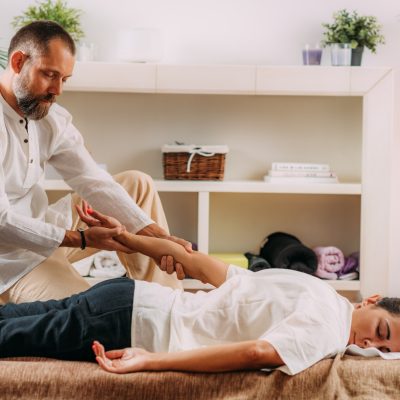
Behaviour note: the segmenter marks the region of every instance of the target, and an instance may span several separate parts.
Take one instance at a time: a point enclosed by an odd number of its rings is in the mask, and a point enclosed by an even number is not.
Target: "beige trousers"
[[[82,249],[60,247],[47,259],[36,267],[0,296],[0,305],[9,302],[19,303],[37,300],[60,299],[85,290],[89,287],[88,281],[81,277],[71,264],[72,263],[89,256],[100,250],[90,248]],[[127,171],[114,176],[115,180],[122,185],[136,203],[159,225],[168,231],[167,223],[160,199],[155,189],[151,177],[138,171]],[[159,269],[152,259],[138,253],[129,254],[117,253],[130,278],[157,282],[163,285],[177,288],[181,288],[181,283],[177,279],[175,274],[169,275]],[[73,194],[72,199],[72,207],[73,225],[72,230],[85,225],[81,222],[75,209],[75,205],[81,202],[79,195]]]

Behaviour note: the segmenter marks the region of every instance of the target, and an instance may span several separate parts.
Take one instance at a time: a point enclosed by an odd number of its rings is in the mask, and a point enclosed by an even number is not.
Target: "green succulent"
[[[2,49],[0,49],[0,68],[1,68],[5,69],[7,65],[8,61],[8,55],[6,50]]]
[[[45,0],[41,2],[37,2],[37,6],[29,6],[22,15],[14,17],[12,24],[15,28],[20,28],[34,21],[41,20],[50,20],[59,23],[71,36],[76,42],[85,36],[80,24],[80,18],[82,11],[77,9],[68,7],[66,1],[62,0]]]
[[[350,43],[352,48],[361,47],[366,47],[376,54],[376,48],[378,44],[384,44],[385,42],[384,36],[381,33],[382,26],[378,23],[377,18],[373,16],[361,16],[355,11],[349,13],[346,9],[342,9],[333,14],[334,21],[332,24],[324,23],[321,25],[327,30],[323,33],[324,37],[323,45],[326,45],[334,43]]]

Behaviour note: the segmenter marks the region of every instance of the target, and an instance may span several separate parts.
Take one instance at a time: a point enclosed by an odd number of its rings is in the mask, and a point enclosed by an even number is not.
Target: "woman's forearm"
[[[259,340],[229,344],[213,346],[200,349],[171,353],[155,353],[151,355],[147,369],[158,371],[163,370],[172,370],[202,372],[219,372],[249,369],[258,369],[283,365],[283,361],[275,350],[268,342]]]
[[[197,252],[189,253],[180,245],[167,239],[162,239],[158,238],[132,234],[128,232],[125,232],[116,239],[131,249],[146,255],[154,259],[159,264],[163,256],[172,256],[176,262],[182,264],[186,274],[205,283],[209,283],[217,287],[221,285],[225,281],[228,267],[226,263],[202,253]]]

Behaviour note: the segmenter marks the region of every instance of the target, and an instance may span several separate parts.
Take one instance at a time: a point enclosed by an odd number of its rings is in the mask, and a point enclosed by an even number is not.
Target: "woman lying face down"
[[[198,252],[189,253],[181,246],[167,240],[136,235],[126,232],[115,238],[133,251],[137,251],[154,258],[163,270],[172,273],[175,269],[181,278],[186,274],[214,285],[216,289],[206,292],[189,293],[164,287],[158,284],[121,278],[105,281],[84,292],[66,299],[20,304],[8,304],[0,308],[0,353],[2,357],[15,356],[42,356],[75,360],[95,360],[107,371],[119,373],[156,370],[206,371],[213,372],[277,367],[288,374],[296,374],[322,359],[344,351],[348,344],[356,344],[361,347],[376,347],[383,351],[400,351],[400,300],[372,296],[354,307],[326,283],[318,278],[296,271],[276,269],[253,272],[231,265]],[[82,219],[89,224],[117,225],[118,222],[95,211],[90,214],[79,208]]]

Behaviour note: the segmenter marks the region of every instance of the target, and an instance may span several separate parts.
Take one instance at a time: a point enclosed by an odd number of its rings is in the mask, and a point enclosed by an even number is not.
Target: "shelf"
[[[390,67],[355,67],[307,66],[268,66],[246,65],[179,65],[93,62],[76,62],[74,73],[65,86],[66,91],[114,92],[129,93],[175,93],[198,94],[300,95],[327,96],[361,96],[367,93],[375,84],[392,71]]]
[[[222,193],[266,193],[321,194],[344,195],[361,195],[361,184],[357,183],[314,184],[286,184],[268,183],[261,181],[190,181],[179,181],[155,180],[155,186],[159,192],[199,192]],[[63,180],[44,180],[44,188],[49,191],[67,191],[71,189]]]

